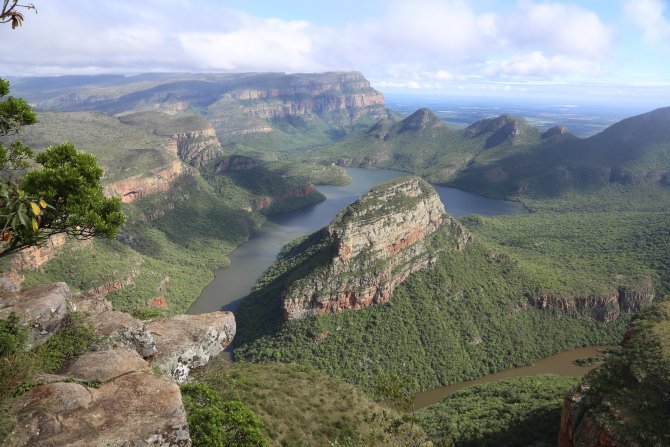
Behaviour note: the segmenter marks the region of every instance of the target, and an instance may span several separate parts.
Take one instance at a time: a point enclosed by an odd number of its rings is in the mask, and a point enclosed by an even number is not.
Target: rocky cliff
[[[570,296],[548,293],[528,296],[528,301],[531,306],[543,310],[555,312],[564,315],[574,317],[584,316],[598,321],[607,322],[613,321],[620,317],[622,313],[636,313],[652,303],[655,295],[650,280],[647,285],[633,290],[621,288],[609,295],[590,295]]]
[[[143,197],[160,192],[168,191],[174,183],[185,171],[183,164],[179,160],[175,160],[170,165],[153,170],[145,174],[141,174],[121,180],[119,180],[105,186],[104,191],[105,195],[119,197],[123,203],[130,203]]]
[[[137,320],[128,314],[112,310],[110,302],[93,293],[72,296],[65,282],[6,292],[0,294],[0,318],[15,313],[31,330],[31,346],[43,343],[67,324],[67,316],[77,310],[94,329],[98,340],[94,349],[66,364],[54,374],[42,374],[36,377],[29,390],[13,402],[10,411],[17,416],[18,424],[5,445],[16,447],[87,446],[188,447],[192,444],[178,384],[187,379],[192,368],[207,364],[210,358],[222,352],[234,337],[236,329],[234,316],[229,312],[215,312],[198,315],[183,315],[146,321]]]
[[[304,276],[293,281],[284,292],[282,309],[284,318],[288,320],[323,313],[363,308],[373,304],[385,303],[390,299],[396,286],[401,283],[413,272],[431,265],[436,258],[430,249],[430,237],[439,229],[443,227],[450,233],[457,236],[457,249],[462,249],[470,240],[469,234],[446,214],[438,195],[428,183],[417,177],[407,177],[390,181],[374,188],[340,213],[330,225],[321,231],[321,248],[307,263],[312,263],[312,269]]]
[[[580,385],[566,396],[562,413],[558,447],[638,447],[645,446],[658,447],[670,445],[670,432],[667,424],[670,401],[670,316],[670,303],[664,302],[650,306],[635,317],[624,337],[621,354],[609,356],[603,365],[587,374]]]

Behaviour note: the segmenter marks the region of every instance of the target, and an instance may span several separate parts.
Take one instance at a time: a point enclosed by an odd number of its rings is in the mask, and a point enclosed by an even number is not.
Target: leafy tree
[[[100,180],[103,172],[93,155],[78,152],[70,142],[51,147],[36,156],[31,149],[19,141],[15,141],[7,146],[0,142],[0,258],[28,247],[43,244],[54,234],[66,234],[80,238],[88,238],[96,236],[113,237],[125,220],[119,199],[104,197]],[[0,102],[0,137],[16,134],[22,126],[33,124],[37,121],[35,113],[23,99],[8,97]],[[9,82],[0,79],[0,100],[9,94]],[[33,160],[41,164],[41,169],[33,168]]]

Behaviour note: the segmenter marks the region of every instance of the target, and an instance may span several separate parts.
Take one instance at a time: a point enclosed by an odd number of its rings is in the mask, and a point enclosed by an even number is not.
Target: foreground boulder
[[[71,365],[61,372],[61,376],[49,376],[51,382],[34,387],[21,398],[15,410],[19,415],[18,428],[11,445],[39,447],[66,446],[75,447],[130,446],[190,447],[191,443],[179,386],[168,378],[155,374],[137,352],[128,348],[116,348],[109,350],[89,353],[79,358]]]
[[[193,368],[207,364],[211,357],[218,355],[229,345],[235,335],[236,329],[234,315],[230,312],[219,311],[200,315],[181,315],[169,318],[159,319],[147,322],[147,329],[155,340],[157,351],[150,359],[151,364],[157,366],[179,384],[184,382]]]
[[[31,346],[42,344],[60,329],[66,316],[69,311],[71,296],[70,290],[64,282],[47,285],[43,285],[9,293],[0,294],[0,319],[5,318],[12,313],[16,313],[24,324],[28,325],[31,329]]]
[[[284,319],[288,320],[329,312],[334,313],[349,309],[359,309],[374,304],[385,303],[390,299],[395,288],[412,273],[431,265],[436,258],[430,247],[431,236],[442,227],[456,239],[455,247],[460,250],[471,240],[471,236],[458,224],[445,214],[444,206],[435,190],[425,181],[417,177],[405,177],[389,181],[374,188],[353,204],[341,211],[332,223],[318,234],[312,246],[304,249],[313,253],[309,261],[311,268],[307,274],[294,280],[284,294],[282,307]]]

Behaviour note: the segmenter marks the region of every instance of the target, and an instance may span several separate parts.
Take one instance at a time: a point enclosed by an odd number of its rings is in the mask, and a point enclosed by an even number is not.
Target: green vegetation
[[[555,445],[560,427],[561,411],[565,393],[577,384],[577,378],[548,375],[511,378],[497,382],[470,387],[449,396],[439,403],[426,408],[418,412],[418,422],[438,446],[447,441],[458,447],[514,446]]]
[[[205,385],[216,391],[223,401],[240,401],[248,405],[263,422],[267,439],[272,446],[314,446],[318,445],[365,446],[387,446],[418,445],[403,442],[409,439],[415,440],[423,438],[422,430],[401,418],[396,411],[384,407],[376,403],[354,386],[333,379],[309,366],[273,363],[264,364],[236,363],[221,365],[210,365],[197,376],[197,386]]]
[[[142,175],[165,166],[176,160],[176,154],[170,151],[170,138],[151,133],[140,127],[122,123],[119,118],[102,113],[88,112],[39,112],[37,116],[39,122],[22,130],[21,140],[39,152],[50,146],[60,144],[67,141],[72,143],[81,151],[93,154],[104,169],[104,182],[109,183],[136,175]]]
[[[566,294],[592,294],[613,295],[620,288],[630,290],[653,289],[660,298],[670,292],[670,260],[667,255],[670,251],[670,214],[665,212],[612,212],[608,213],[538,213],[490,218],[475,216],[464,217],[462,221],[480,240],[515,258],[524,269],[538,278],[538,291],[549,291]]]
[[[216,447],[220,446],[241,447],[264,447],[269,445],[263,435],[263,423],[249,408],[240,401],[232,400],[225,400],[215,390],[204,384],[184,384],[181,389],[184,403],[188,416],[189,430],[194,447]]]
[[[37,384],[34,379],[37,374],[41,372],[51,373],[57,370],[67,361],[81,355],[89,350],[98,342],[98,338],[94,336],[94,329],[84,320],[80,314],[74,312],[67,315],[60,330],[43,344],[32,350],[28,349],[30,341],[30,329],[21,323],[17,315],[11,314],[6,318],[0,320],[0,440],[4,445],[4,441],[11,432],[15,424],[15,414],[11,408],[13,399]]]
[[[289,254],[310,248],[288,247],[259,283],[263,285],[241,304],[237,312],[236,359],[258,362],[276,361],[309,364],[331,375],[370,390],[379,373],[414,377],[418,388],[425,389],[471,379],[510,367],[525,365],[538,358],[579,346],[618,343],[628,320],[626,316],[609,323],[600,323],[587,318],[569,318],[527,307],[526,292],[542,282],[510,256],[493,251],[480,243],[473,243],[462,252],[455,252],[449,237],[440,230],[427,245],[441,254],[433,269],[418,271],[396,289],[392,300],[387,304],[339,314],[328,314],[283,323],[280,312],[281,296],[286,279],[292,275],[295,264]],[[300,266],[309,270],[309,264]]]
[[[669,445],[670,439],[667,424],[667,410],[670,403],[670,302],[665,301],[649,307],[638,314],[633,321],[623,343],[623,349],[619,355],[610,355],[602,366],[590,372],[581,382],[586,385],[579,388],[585,395],[579,405],[589,418],[593,419],[611,434],[620,437],[626,442],[652,446]]]
[[[327,148],[318,150],[308,155],[312,159],[332,162],[343,161],[355,166],[385,168],[414,173],[422,176],[434,183],[444,183],[451,180],[474,160],[487,162],[499,159],[513,153],[522,153],[541,142],[539,132],[520,118],[504,115],[498,118],[483,120],[465,129],[456,130],[449,127],[428,109],[421,109],[403,120],[382,119],[370,128],[358,131]],[[511,136],[514,130],[518,128],[518,134]]]
[[[104,197],[100,180],[103,172],[93,155],[75,151],[73,144],[67,143],[51,147],[34,157],[34,161],[42,165],[42,169],[32,169],[33,153],[29,147],[17,140],[6,146],[0,141],[0,258],[35,245],[45,244],[51,235],[66,234],[84,239],[96,236],[114,237],[125,220],[121,210],[121,204],[118,199]],[[8,97],[0,102],[0,138],[18,133],[22,127],[36,123],[36,116],[25,100]],[[9,82],[0,79],[0,99],[9,94]]]

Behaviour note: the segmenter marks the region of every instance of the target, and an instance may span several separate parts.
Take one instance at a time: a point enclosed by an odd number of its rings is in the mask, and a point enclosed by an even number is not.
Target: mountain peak
[[[313,265],[319,266],[289,285],[283,295],[282,311],[286,321],[324,313],[336,313],[351,309],[361,309],[371,305],[384,303],[390,300],[396,286],[404,281],[409,274],[432,265],[434,255],[431,251],[431,235],[446,224],[445,230],[457,237],[454,249],[461,250],[471,239],[471,235],[445,214],[444,206],[435,190],[425,181],[417,177],[402,177],[380,184],[339,213],[332,223],[319,233],[321,250],[313,255]]]
[[[570,133],[569,129],[565,126],[561,125],[557,125],[549,129],[543,133],[541,134],[541,138],[544,139],[550,138],[554,136],[570,134]]]
[[[446,127],[446,124],[433,112],[427,108],[421,108],[400,122],[400,128],[398,133],[402,133],[408,131],[415,131],[429,128]]]

